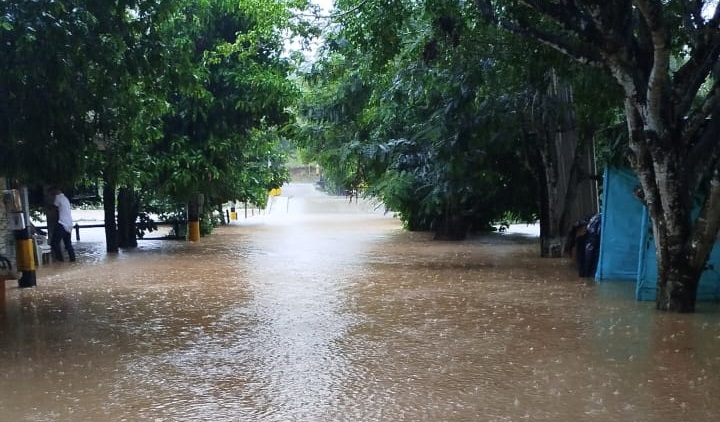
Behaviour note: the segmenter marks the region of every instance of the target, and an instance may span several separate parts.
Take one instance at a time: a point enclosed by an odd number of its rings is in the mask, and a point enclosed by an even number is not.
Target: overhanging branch
[[[685,139],[693,139],[701,128],[706,125],[707,118],[714,114],[718,113],[717,109],[720,105],[720,81],[716,81],[714,85],[699,107],[692,113],[685,112],[682,116],[687,116],[687,121],[682,136]]]
[[[702,133],[698,142],[689,150],[685,164],[685,176],[689,186],[693,188],[702,180],[704,175],[708,174],[708,170],[716,161],[720,160],[720,142],[717,141],[720,136],[720,103],[716,95],[713,102],[714,106],[714,110],[709,119],[705,118],[706,114],[699,115],[698,118],[703,117],[702,122],[695,122],[698,124],[702,123],[702,126],[697,128],[690,134],[685,135],[685,139],[697,137],[696,132],[702,129]]]
[[[701,267],[706,262],[712,247],[714,246],[720,226],[720,170],[716,168],[710,183],[710,188],[705,202],[697,219],[690,246],[690,264],[693,269],[702,269]]]
[[[698,91],[707,78],[709,74],[713,71],[713,67],[717,64],[720,53],[720,32],[717,27],[712,31],[702,30],[706,34],[700,36],[705,41],[697,43],[691,54],[690,58],[676,71],[673,77],[674,94],[679,100],[677,112],[682,114],[690,108],[695,98]]]
[[[585,64],[599,67],[604,65],[600,51],[597,46],[597,39],[593,40],[593,36],[597,37],[599,34],[589,18],[582,18],[582,13],[574,6],[574,2],[569,2],[566,6],[572,3],[574,13],[559,6],[533,0],[525,0],[520,2],[526,7],[533,11],[538,15],[546,17],[557,25],[557,31],[548,30],[519,16],[513,18],[501,19],[498,14],[491,0],[475,0],[475,5],[481,17],[488,21],[497,25],[511,33],[531,38],[562,53],[570,58]]]

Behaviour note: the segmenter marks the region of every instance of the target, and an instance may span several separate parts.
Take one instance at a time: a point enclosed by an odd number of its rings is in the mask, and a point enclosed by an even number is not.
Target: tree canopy
[[[5,100],[0,105],[0,172],[28,184],[59,184],[69,187],[84,179],[102,178],[111,184],[142,186],[145,191],[183,201],[190,192],[203,191],[218,201],[240,199],[261,203],[268,189],[280,185],[287,177],[282,167],[285,153],[279,148],[284,126],[292,119],[286,110],[297,95],[289,78],[290,60],[282,55],[287,32],[308,30],[307,24],[293,17],[293,12],[307,6],[307,1],[144,1],[130,0],[104,1],[8,1],[0,4],[0,93]]]
[[[0,146],[1,150],[0,167],[7,176],[33,182],[70,184],[91,170],[93,153],[97,148],[96,142],[108,134],[111,126],[118,133],[135,117],[144,90],[138,84],[153,87],[152,81],[143,78],[159,64],[154,60],[160,55],[153,48],[159,41],[155,36],[154,26],[173,12],[173,1],[148,2],[132,0],[111,2],[95,1],[41,1],[5,1],[0,6],[0,47],[1,61],[0,94],[4,99],[0,106]]]
[[[538,130],[537,125],[557,125],[544,117],[554,114],[551,103],[539,101],[548,85],[548,69],[552,68],[581,87],[592,78],[591,71],[585,71],[574,65],[565,57],[536,43],[530,43],[480,22],[474,5],[458,1],[394,1],[382,3],[345,0],[336,3],[336,25],[326,36],[326,43],[313,70],[304,75],[307,89],[299,109],[305,136],[303,146],[320,162],[331,182],[346,189],[356,185],[366,186],[366,193],[381,198],[389,208],[398,212],[408,228],[415,230],[433,230],[441,238],[459,238],[469,230],[483,230],[509,214],[524,220],[535,220],[538,214],[538,183],[526,134]],[[605,110],[598,112],[617,91],[585,90],[578,88],[579,96],[595,97],[596,103],[588,102],[579,119],[579,124],[588,127],[604,126],[611,117]]]
[[[652,221],[654,244],[658,259],[658,309],[678,311],[693,311],[698,283],[720,228],[720,106],[720,12],[715,1],[659,1],[637,0],[593,1],[506,1],[476,0],[475,5],[486,20],[521,36],[539,41],[581,63],[602,68],[611,74],[624,94],[624,115],[628,130],[627,143],[627,158],[639,180],[638,198],[647,208]]]
[[[190,49],[185,70],[193,75],[195,83],[190,85],[179,83],[171,86],[169,98],[170,112],[163,117],[163,133],[161,141],[152,145],[148,155],[153,158],[157,188],[174,197],[185,198],[196,191],[222,200],[239,199],[262,203],[268,189],[281,185],[285,180],[284,175],[275,170],[284,159],[279,149],[279,128],[291,119],[286,110],[296,93],[287,77],[290,71],[289,63],[281,56],[283,41],[272,20],[268,20],[264,9],[250,9],[248,5],[231,2],[218,2],[207,7],[198,14],[192,6],[185,10],[186,18],[178,21],[174,30],[182,31]],[[198,25],[188,25],[187,20],[200,20]]]

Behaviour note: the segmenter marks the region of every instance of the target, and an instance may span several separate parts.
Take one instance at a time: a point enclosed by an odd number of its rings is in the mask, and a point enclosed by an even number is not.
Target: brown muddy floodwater
[[[667,315],[654,312],[652,303],[634,302],[632,284],[579,281],[568,261],[538,259],[536,239],[505,235],[482,236],[465,242],[433,243],[428,235],[403,232],[398,221],[341,199],[322,196],[307,185],[288,185],[269,214],[234,223],[195,243],[144,239],[138,249],[105,257],[103,243],[80,242],[78,263],[55,263],[38,269],[38,287],[20,290],[13,281],[6,282],[6,303],[0,319],[0,421],[450,421],[714,421],[720,419],[720,305],[702,303],[695,315]]]

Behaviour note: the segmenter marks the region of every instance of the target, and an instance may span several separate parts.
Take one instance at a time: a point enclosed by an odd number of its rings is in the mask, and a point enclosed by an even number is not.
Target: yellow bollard
[[[200,222],[198,221],[189,221],[188,224],[188,240],[191,241],[199,241],[200,239]]]
[[[18,287],[23,288],[32,287],[36,286],[37,282],[36,279],[34,245],[32,239],[29,238],[21,239],[16,238],[16,269],[22,273],[22,275],[18,281]],[[27,234],[22,235],[27,237]]]
[[[16,239],[16,253],[17,269],[24,272],[27,271],[35,271],[35,267],[34,246],[32,239]]]
[[[230,214],[230,220],[233,221],[237,220],[237,213],[235,211],[231,211]]]

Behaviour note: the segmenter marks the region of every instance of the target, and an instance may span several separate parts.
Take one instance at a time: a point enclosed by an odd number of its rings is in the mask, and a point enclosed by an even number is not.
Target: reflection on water
[[[538,259],[535,239],[494,235],[461,242],[432,242],[427,234],[402,232],[398,221],[343,199],[322,197],[305,185],[285,187],[271,214],[223,227],[199,242],[141,241],[141,248],[106,257],[101,243],[78,243],[81,262],[49,265],[38,269],[38,288],[20,290],[7,281],[7,298],[0,324],[0,420],[17,421],[455,421],[576,420],[617,421],[713,420],[720,411],[720,308],[715,304],[701,304],[696,315],[667,315],[654,312],[653,304],[633,302],[631,283],[595,283],[578,280],[568,261]]]

